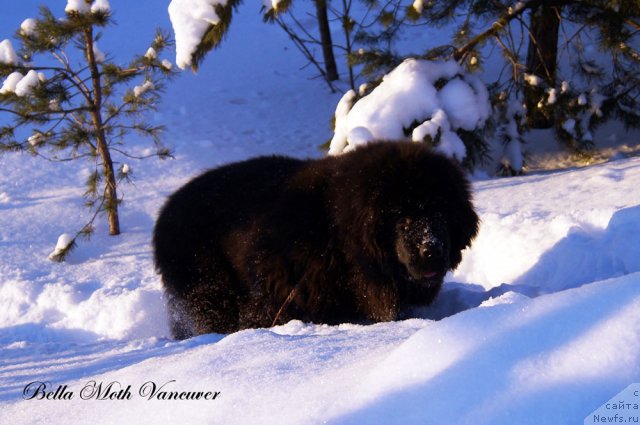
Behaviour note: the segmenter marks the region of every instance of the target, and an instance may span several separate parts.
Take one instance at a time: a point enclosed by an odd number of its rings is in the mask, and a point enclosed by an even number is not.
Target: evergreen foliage
[[[8,39],[0,44],[0,77],[5,77],[0,94],[0,112],[11,117],[8,124],[0,126],[0,151],[28,152],[51,161],[67,161],[82,159],[92,162],[93,170],[86,182],[86,204],[92,212],[92,217],[74,236],[68,246],[55,260],[63,260],[78,236],[89,236],[93,231],[93,223],[97,216],[106,213],[110,235],[120,234],[118,207],[122,199],[118,197],[118,184],[131,178],[130,166],[124,164],[116,171],[112,154],[127,158],[144,158],[126,151],[125,144],[128,134],[135,132],[150,138],[155,146],[155,153],[147,156],[170,157],[170,152],[160,141],[161,126],[154,126],[145,121],[145,113],[155,109],[165,82],[174,75],[171,63],[157,59],[161,52],[171,43],[168,35],[161,31],[157,32],[145,54],[136,56],[125,66],[117,65],[111,57],[101,52],[96,45],[102,34],[98,31],[112,24],[112,17],[109,8],[91,7],[91,2],[85,2],[86,10],[67,10],[64,18],[57,18],[47,7],[42,7],[38,19],[26,19],[15,34],[21,46],[17,53]]]
[[[427,49],[425,57],[442,57],[451,54],[469,67],[481,65],[485,46],[500,48],[506,64],[497,81],[493,83],[496,115],[495,121],[506,146],[532,128],[553,126],[558,137],[574,155],[588,159],[594,147],[592,133],[597,126],[615,117],[629,127],[640,127],[640,81],[638,74],[640,59],[638,37],[640,10],[640,1],[598,0],[558,0],[490,1],[457,0],[449,2],[429,2],[418,18],[439,27],[454,21],[461,23],[453,37],[453,49],[443,46]],[[514,103],[524,104],[525,108],[520,115]],[[505,131],[505,127],[517,128],[519,132]]]
[[[417,53],[410,56],[425,59],[455,59],[470,71],[481,70],[488,54],[498,49],[502,54],[504,65],[496,80],[487,84],[491,87],[495,116],[488,123],[486,137],[498,136],[506,144],[502,172],[510,175],[522,172],[523,162],[522,145],[525,133],[532,128],[553,127],[559,139],[577,156],[589,158],[593,149],[592,131],[599,125],[615,117],[629,127],[640,127],[640,78],[637,72],[640,60],[638,37],[640,29],[640,0],[454,0],[450,1],[416,0],[409,4],[401,0],[361,0],[360,15],[356,16],[353,0],[315,1],[316,6],[323,5],[329,13],[329,19],[341,23],[345,41],[328,47],[341,51],[346,59],[350,89],[362,96],[380,83],[380,78],[407,58],[397,52],[395,45],[398,35],[408,28],[420,25],[439,28],[456,24],[449,44],[438,46],[416,46]],[[326,61],[317,57],[316,48],[321,45],[326,52],[326,38],[311,34],[296,14],[293,6],[303,7],[292,0],[273,0],[263,9],[265,21],[275,23],[285,30],[296,46],[315,67],[331,88],[335,90]],[[479,155],[469,159],[474,164],[488,155],[487,145],[478,136],[459,135],[462,139],[469,140],[468,151]],[[361,80],[370,80],[364,91],[358,88]],[[305,10],[297,13],[314,14]],[[591,51],[593,44],[598,51]]]
[[[192,54],[191,66],[193,71],[197,71],[200,64],[208,52],[216,48],[221,44],[225,37],[231,24],[234,10],[239,6],[242,0],[226,0],[226,4],[216,4],[214,7],[216,14],[220,20],[218,24],[209,24],[204,34],[201,41]]]

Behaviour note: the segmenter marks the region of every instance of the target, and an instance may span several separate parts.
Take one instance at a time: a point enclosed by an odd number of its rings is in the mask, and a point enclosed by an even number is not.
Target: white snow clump
[[[18,65],[18,57],[16,53],[10,40],[6,39],[0,42],[0,62],[9,65]]]
[[[157,57],[157,53],[155,49],[153,47],[149,47],[147,51],[144,56],[146,58],[150,60],[156,59]]]
[[[138,97],[147,91],[154,88],[154,84],[150,81],[149,80],[145,80],[145,82],[141,85],[135,86],[133,90],[135,95],[133,96]]]
[[[339,102],[335,114],[335,133],[330,145],[329,154],[335,155],[352,150],[358,146],[376,140],[406,140],[405,131],[416,125],[410,139],[416,142],[423,142],[428,135],[434,141],[439,137],[435,149],[449,156],[462,160],[466,154],[466,148],[456,133],[458,129],[472,131],[482,126],[491,113],[488,91],[479,78],[467,73],[454,61],[432,61],[413,59],[407,59],[383,78],[383,82],[370,93],[355,102],[356,94],[352,91],[347,92]]]
[[[555,88],[551,88],[549,89],[548,90],[548,95],[547,104],[552,105],[556,103],[557,99],[557,91]]]
[[[539,77],[533,74],[524,73],[523,77],[526,83],[532,86],[538,86],[542,83],[542,79]]]
[[[40,82],[44,82],[46,79],[44,74],[36,72],[35,70],[31,70],[24,76],[19,72],[16,71],[10,74],[5,80],[0,90],[0,94],[14,93],[18,96],[22,97],[30,95],[34,87]]]
[[[84,14],[89,13],[91,7],[89,3],[84,0],[67,0],[67,4],[65,8],[65,13],[73,13]]]
[[[93,13],[104,12],[106,13],[110,12],[110,5],[108,0],[96,0],[92,1],[82,0],[67,0],[67,4],[65,8],[65,12],[69,14],[70,13],[84,14]]]
[[[32,18],[29,18],[24,20],[20,26],[20,30],[21,34],[28,37],[34,34],[36,26],[36,20]]]
[[[172,0],[168,8],[170,19],[175,33],[176,51],[176,63],[182,70],[191,65],[191,57],[194,52],[201,41],[204,34],[210,25],[215,25],[220,22],[220,18],[215,11],[215,5],[225,6],[228,0]]]
[[[54,251],[49,254],[49,259],[53,259],[58,256],[68,248],[74,241],[73,237],[67,233],[63,233],[58,237],[56,245]]]
[[[91,6],[91,12],[93,13],[102,12],[106,13],[110,12],[110,5],[108,0],[95,0]]]
[[[422,14],[424,10],[424,0],[414,0],[413,4],[412,5],[413,9],[419,14]]]
[[[36,132],[28,138],[28,142],[31,146],[35,147],[41,143],[45,140],[45,136],[40,132]]]
[[[97,42],[93,41],[93,51],[96,63],[102,63],[106,60],[106,56],[98,47]]]
[[[7,77],[3,83],[2,87],[0,89],[0,94],[7,94],[15,91],[17,84],[21,81],[24,76],[18,71],[12,73]]]
[[[262,2],[266,10],[267,11],[274,10],[278,10],[279,3],[283,0],[263,0]]]
[[[587,96],[585,93],[583,93],[579,95],[578,100],[578,104],[582,106],[586,105],[588,103]]]

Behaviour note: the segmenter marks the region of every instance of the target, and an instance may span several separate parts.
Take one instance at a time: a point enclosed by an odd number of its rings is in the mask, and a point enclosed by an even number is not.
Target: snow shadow
[[[635,289],[628,285],[602,286],[596,294],[576,293],[544,303],[531,303],[524,311],[521,305],[502,305],[491,308],[473,310],[448,319],[436,327],[427,327],[409,338],[360,380],[361,386],[353,389],[337,405],[336,416],[324,423],[335,425],[378,423],[376,419],[393,413],[393,423],[409,424],[516,423],[539,423],[539,413],[558,402],[561,406],[560,411],[582,418],[601,404],[601,393],[616,390],[619,383],[592,376],[590,364],[583,361],[584,353],[574,351],[574,346],[585,340],[597,343],[598,333],[594,331],[633,305]],[[509,420],[496,421],[495,415],[505,416]],[[554,362],[567,366],[560,369]],[[592,394],[587,400],[584,394]]]
[[[522,285],[503,284],[488,290],[479,285],[451,282],[445,282],[442,290],[432,305],[411,310],[408,316],[418,318],[434,320],[440,320],[479,306],[486,301],[500,297],[506,294],[518,295],[525,298],[533,298],[539,295],[538,288]]]
[[[567,235],[541,256],[537,263],[514,282],[515,285],[534,286],[540,288],[540,293],[554,293],[565,289],[574,288],[587,284],[640,271],[640,205],[619,210],[614,213],[605,229],[591,229],[577,226],[571,229]]]
[[[42,324],[26,324],[3,329],[3,336],[0,340],[0,402],[19,399],[22,395],[23,388],[29,383],[35,381],[50,382],[54,385],[122,369],[149,359],[164,357],[185,351],[203,345],[219,342],[225,335],[212,334],[200,336],[183,341],[175,341],[162,338],[149,338],[142,340],[125,341],[115,340],[99,340],[98,335],[83,330],[51,329]],[[22,335],[27,342],[15,342],[5,345],[8,341],[20,341],[15,335]],[[34,344],[31,334],[37,336],[40,340]],[[72,341],[83,341],[76,344]]]

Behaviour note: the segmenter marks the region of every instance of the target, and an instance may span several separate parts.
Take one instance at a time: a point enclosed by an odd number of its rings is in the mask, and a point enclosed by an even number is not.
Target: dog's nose
[[[433,242],[425,243],[421,244],[419,251],[421,257],[427,259],[436,259],[442,257],[443,252],[442,243]]]

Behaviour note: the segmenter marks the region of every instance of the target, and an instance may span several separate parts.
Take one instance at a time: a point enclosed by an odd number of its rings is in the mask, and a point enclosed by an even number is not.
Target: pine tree
[[[159,30],[146,53],[136,57],[126,66],[120,66],[98,48],[99,30],[108,26],[113,21],[107,0],[70,0],[67,5],[64,18],[58,19],[47,7],[42,7],[38,18],[25,20],[15,35],[22,46],[17,54],[10,40],[0,42],[0,76],[6,77],[0,90],[0,112],[12,115],[11,124],[0,127],[0,150],[5,151],[24,151],[53,161],[90,160],[95,167],[87,182],[86,203],[93,213],[92,218],[70,239],[69,247],[74,246],[76,237],[93,233],[93,221],[100,213],[106,213],[110,235],[120,234],[118,183],[131,177],[130,167],[123,163],[117,171],[113,157],[114,152],[126,158],[141,158],[126,151],[124,145],[128,134],[136,132],[151,138],[156,148],[153,156],[164,158],[170,156],[169,150],[162,145],[159,137],[162,127],[149,125],[144,119],[145,113],[156,108],[165,81],[175,75],[170,62],[158,60],[158,55],[171,43],[168,35]],[[68,250],[63,249],[54,259],[62,261]]]
[[[637,73],[639,63],[638,38],[640,11],[640,1],[606,0],[490,0],[455,0],[448,2],[424,2],[417,0],[422,9],[415,19],[423,20],[433,26],[440,26],[454,22],[459,24],[451,46],[437,46],[426,50],[425,57],[454,57],[472,69],[483,63],[483,53],[490,51],[486,46],[500,48],[506,65],[499,77],[492,85],[494,104],[500,116],[496,118],[496,126],[504,137],[506,150],[519,151],[508,145],[517,139],[522,139],[522,132],[517,138],[515,130],[525,132],[532,128],[554,127],[559,138],[575,155],[588,156],[593,145],[592,132],[600,124],[611,118],[618,118],[627,126],[636,127],[640,126],[640,80]],[[513,104],[525,105],[524,109]]]

